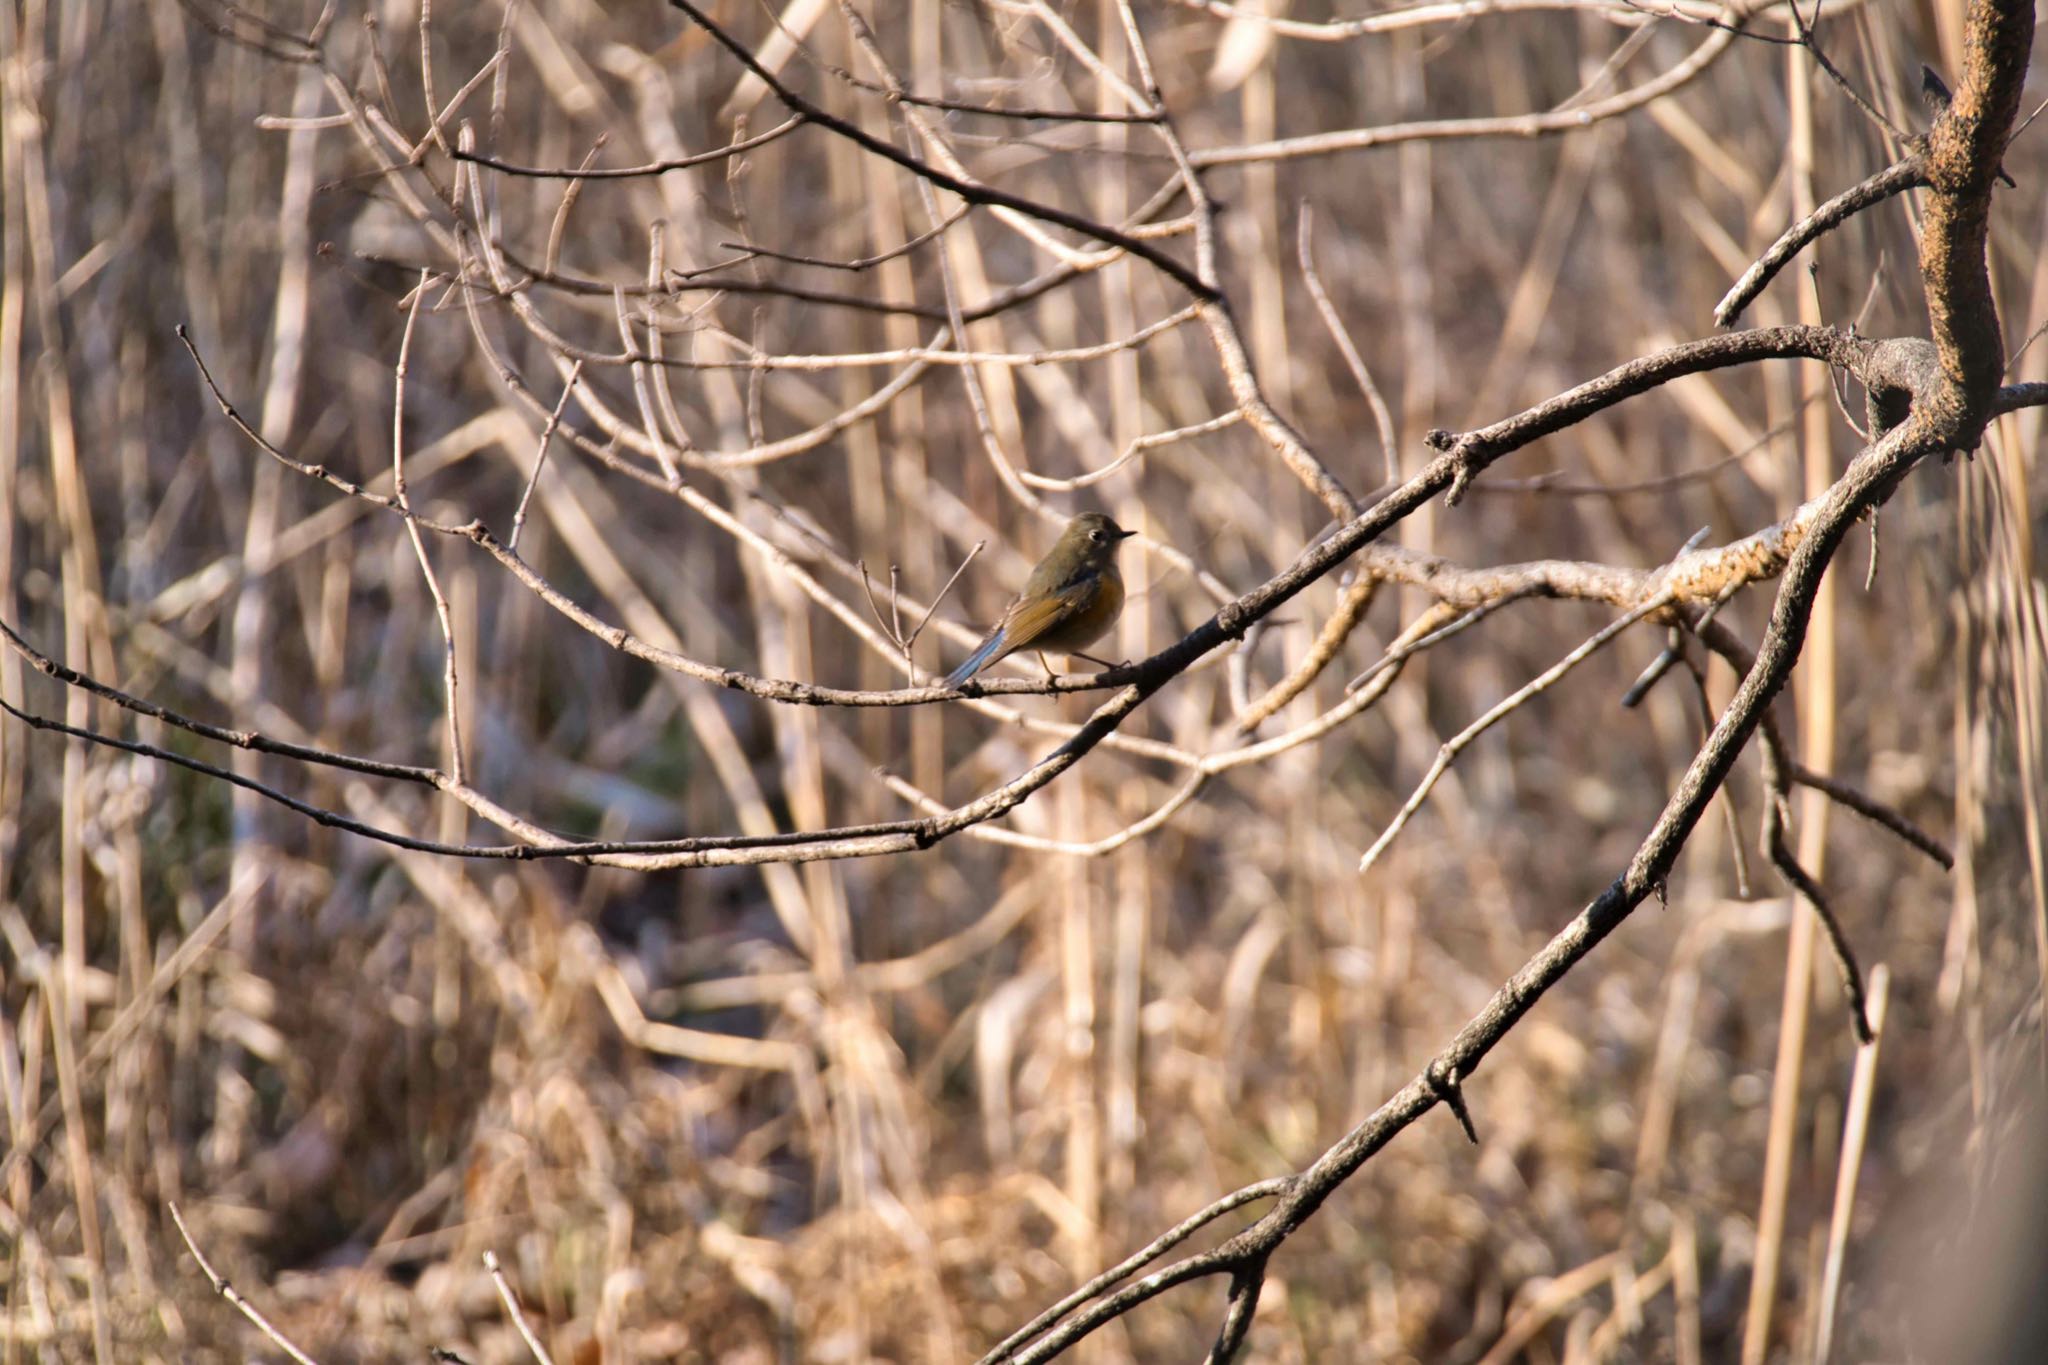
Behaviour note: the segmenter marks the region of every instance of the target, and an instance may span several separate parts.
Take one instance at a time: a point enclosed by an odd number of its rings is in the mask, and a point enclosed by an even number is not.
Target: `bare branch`
[[[516,507],[507,544],[508,552],[516,553],[532,494],[539,481],[545,462],[550,441],[580,377],[583,363],[579,360],[573,364],[556,405],[550,413],[539,438],[534,464]]]
[[[999,206],[1076,232],[1144,260],[1172,278],[1200,302],[1213,302],[1218,296],[1214,288],[1181,263],[1149,243],[1118,229],[1049,205],[948,174],[820,108],[794,91],[765,68],[744,45],[725,31],[690,0],[669,0],[738,60],[796,114],[913,173],[921,184],[946,190],[971,203]]]
[[[1765,790],[1762,843],[1766,857],[1818,917],[1840,975],[1858,1043],[1868,1045],[1874,1038],[1867,1010],[1861,970],[1846,934],[1820,884],[1800,864],[1784,837],[1789,815],[1789,767],[1781,742],[1766,726],[1762,757]]]
[[[440,625],[444,646],[444,705],[452,782],[465,785],[466,764],[460,719],[459,684],[452,612],[440,586],[420,532],[420,523],[412,517],[404,473],[404,392],[414,328],[429,277],[424,269],[406,318],[394,374],[394,402],[392,440],[393,498],[397,509],[404,514],[405,528],[420,566]],[[427,9],[423,6],[422,25],[426,22]]]
[[[1896,811],[1841,780],[1788,761],[1787,776],[1791,783],[1820,791],[1836,802],[1889,830],[1907,843],[1925,854],[1945,870],[1954,870],[1954,856],[1947,846]]]
[[[1372,412],[1382,448],[1385,480],[1391,484],[1399,479],[1399,450],[1391,412],[1345,327],[1315,267],[1313,256],[1313,212],[1309,201],[1303,201],[1299,210],[1297,254],[1304,280],[1326,329]]]
[[[1769,249],[1740,277],[1714,309],[1716,322],[1723,326],[1730,326],[1781,270],[1804,247],[1862,211],[1906,191],[1929,184],[1923,159],[1913,155],[1837,195],[1785,230]]]
[[[519,177],[556,179],[572,181],[641,178],[723,161],[779,140],[810,122],[805,115],[798,113],[767,131],[704,152],[632,167],[595,168],[585,164],[576,168],[549,168],[515,164],[462,148],[450,149],[449,153],[454,159],[474,164],[499,173]]]
[[[529,1325],[516,1296],[502,1270],[495,1252],[487,1249],[483,1254],[483,1261],[501,1301],[524,1343],[540,1365],[553,1365],[552,1359]]]
[[[1492,118],[1430,120],[1309,134],[1259,143],[1204,149],[1192,155],[1194,166],[1201,168],[1332,155],[1414,141],[1511,137],[1529,138],[1575,132],[1600,121],[1631,112],[1689,83],[1727,51],[1746,22],[1777,0],[1747,0],[1729,7],[1727,23],[1713,28],[1692,53],[1661,74],[1626,91],[1565,110]]]
[[[198,1247],[176,1203],[167,1204],[168,1211],[187,1248],[215,1291],[261,1332],[263,1336],[299,1365],[317,1365],[314,1360],[290,1341],[224,1277],[215,1270]]]
[[[1360,859],[1359,872],[1368,871],[1427,798],[1436,783],[1466,747],[1495,723],[1551,686],[1629,626],[1668,606],[1672,600],[1668,593],[1654,597],[1607,625],[1541,674],[1494,705],[1441,746],[1434,762],[1397,814]]]

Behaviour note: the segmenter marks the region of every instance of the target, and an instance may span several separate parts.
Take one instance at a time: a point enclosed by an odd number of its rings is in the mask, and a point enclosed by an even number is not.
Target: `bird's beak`
[[[1120,540],[1129,538],[1135,536],[1138,532],[1131,530],[1124,530],[1120,528],[1117,531],[1117,539]]]

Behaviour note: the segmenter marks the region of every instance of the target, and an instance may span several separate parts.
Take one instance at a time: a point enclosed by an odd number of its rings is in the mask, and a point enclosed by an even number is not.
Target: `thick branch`
[[[2017,115],[2035,21],[2032,0],[1971,0],[1965,14],[1965,59],[1959,86],[1946,113],[1936,121],[1928,137],[1925,158],[1931,190],[1921,244],[1921,265],[1927,288],[1931,333],[1948,387],[1940,396],[1941,418],[1956,431],[1955,449],[1974,449],[1991,408],[2004,365],[2003,341],[1985,262],[1992,191],[2011,127]]]

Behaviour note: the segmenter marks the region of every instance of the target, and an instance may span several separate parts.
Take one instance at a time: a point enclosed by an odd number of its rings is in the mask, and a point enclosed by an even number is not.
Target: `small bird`
[[[944,686],[957,687],[1003,657],[1022,649],[1038,650],[1042,666],[1044,652],[1060,653],[1109,666],[1081,652],[1106,632],[1117,620],[1126,596],[1116,559],[1119,542],[1132,535],[1102,513],[1088,512],[1074,516],[1055,545],[1032,572],[1023,591],[965,661],[944,679]]]

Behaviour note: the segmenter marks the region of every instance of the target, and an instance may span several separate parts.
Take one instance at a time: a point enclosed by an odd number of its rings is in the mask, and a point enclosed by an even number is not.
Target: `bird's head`
[[[1097,512],[1085,512],[1074,517],[1064,531],[1060,549],[1090,564],[1102,565],[1113,561],[1120,542],[1136,533],[1122,529],[1110,516]]]

